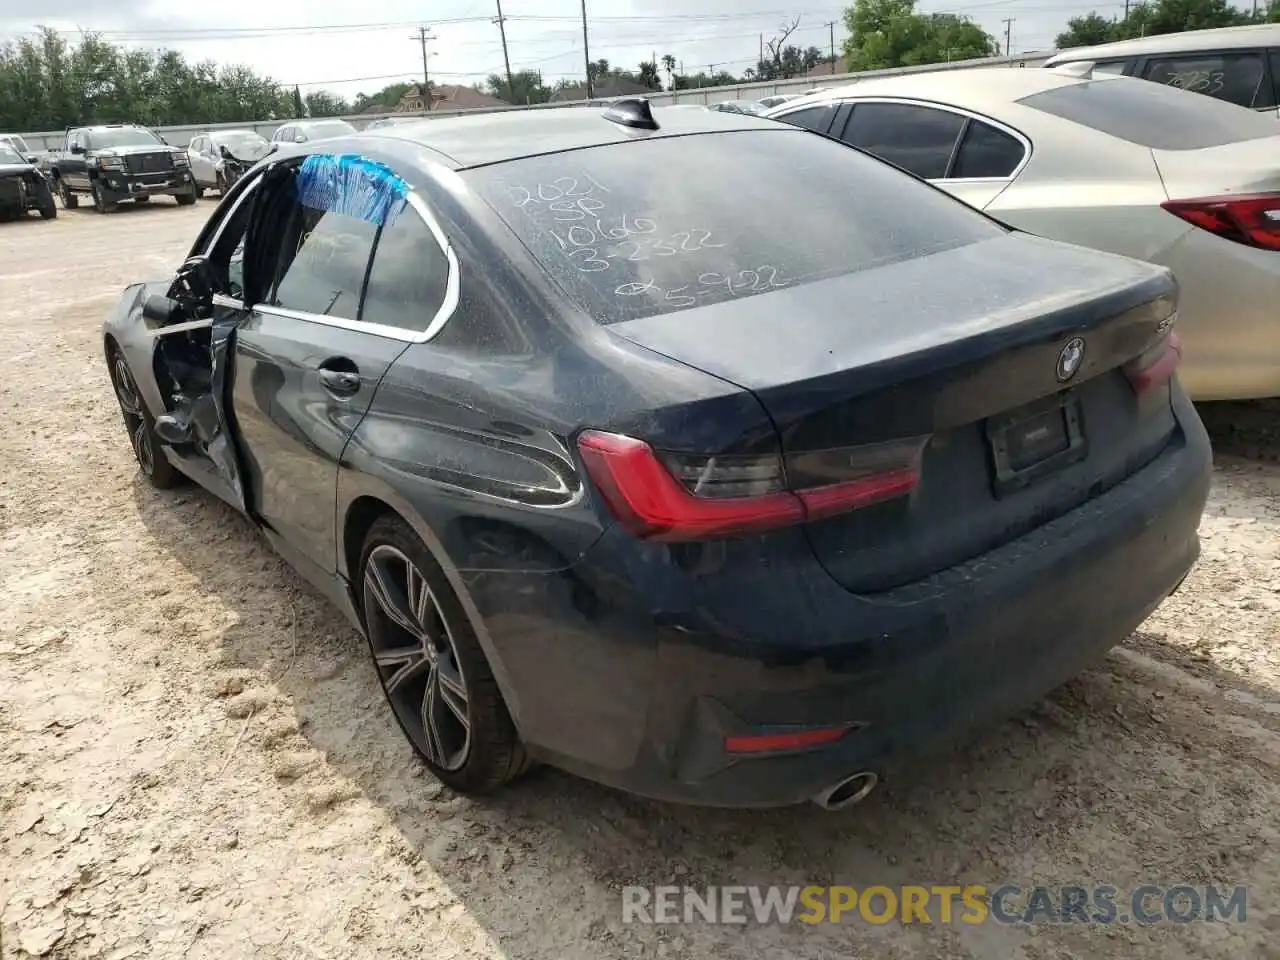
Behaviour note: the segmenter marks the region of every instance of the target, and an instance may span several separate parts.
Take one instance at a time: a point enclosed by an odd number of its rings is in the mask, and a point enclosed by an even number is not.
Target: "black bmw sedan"
[[[282,555],[363,631],[395,718],[436,777],[462,792],[491,792],[538,760],[654,798],[715,805],[849,804],[866,795],[891,763],[1013,712],[1102,658],[1177,588],[1195,562],[1211,467],[1207,435],[1177,381],[1176,284],[1165,269],[1014,232],[885,163],[791,125],[715,111],[651,111],[642,100],[609,106],[430,120],[294,147],[264,159],[228,192],[173,278],[130,286],[103,328],[107,363],[138,464],[156,488],[190,478],[247,514]]]

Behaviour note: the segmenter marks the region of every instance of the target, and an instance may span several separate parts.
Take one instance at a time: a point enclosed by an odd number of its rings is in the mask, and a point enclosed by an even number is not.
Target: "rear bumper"
[[[1185,394],[1175,388],[1179,429],[1166,449],[1141,471],[1087,504],[980,558],[903,588],[861,597],[842,590],[818,568],[764,570],[759,586],[770,595],[757,601],[751,584],[738,584],[732,611],[706,593],[680,611],[655,612],[651,591],[636,595],[651,573],[697,579],[696,565],[714,566],[714,556],[648,555],[629,565],[627,548],[607,533],[578,568],[574,594],[533,630],[501,615],[485,619],[510,681],[512,713],[534,756],[594,780],[658,799],[721,806],[775,806],[801,802],[859,770],[881,772],[901,759],[1006,717],[1097,662],[1139,625],[1182,581],[1199,556],[1198,527],[1210,487],[1211,453],[1205,430]],[[803,753],[734,760],[723,753],[724,737],[788,724],[833,725],[848,722],[861,726],[833,745]],[[644,568],[663,561],[665,572]]]

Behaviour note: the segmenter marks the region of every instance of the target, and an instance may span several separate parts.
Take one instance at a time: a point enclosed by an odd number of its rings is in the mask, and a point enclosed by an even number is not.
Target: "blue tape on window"
[[[409,188],[405,181],[384,164],[356,155],[310,155],[302,164],[298,174],[298,201],[310,209],[329,211],[364,220],[380,226],[391,222],[406,205]]]

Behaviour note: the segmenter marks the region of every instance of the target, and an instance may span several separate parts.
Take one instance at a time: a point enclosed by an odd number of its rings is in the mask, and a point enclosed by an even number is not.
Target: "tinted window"
[[[25,161],[22,156],[5,141],[0,141],[0,164],[23,164]]]
[[[1024,148],[1016,138],[984,122],[972,119],[961,144],[956,163],[950,173],[951,178],[997,178],[1008,177],[1016,168],[1023,158]]]
[[[939,178],[945,176],[954,147],[964,123],[964,118],[952,113],[924,107],[901,104],[858,103],[842,135],[842,139],[923,178]]]
[[[1246,107],[1275,105],[1270,91],[1264,91],[1265,68],[1262,54],[1253,52],[1221,54],[1197,54],[1149,60],[1144,69],[1143,77],[1152,82],[1206,95]],[[1265,102],[1256,102],[1260,96]]]
[[[402,211],[382,232],[378,240],[369,277],[361,320],[414,331],[425,331],[444,301],[448,277],[448,260],[425,222],[411,207]]]
[[[824,134],[828,132],[835,110],[834,105],[819,105],[798,110],[777,118],[787,123],[798,126]]]
[[[377,227],[366,221],[334,213],[304,209],[302,213],[302,231],[297,251],[280,280],[272,304],[290,309],[353,320],[357,319],[360,295]]]
[[[1154,149],[1177,150],[1206,148],[1234,142],[1279,135],[1275,119],[1207,97],[1196,97],[1162,85],[1133,79],[1118,78],[1075,83],[1035,94],[1017,101],[1022,105],[1083,125],[1120,139]]]
[[[965,205],[887,165],[823,137],[811,137],[780,124],[774,129],[661,138],[527,158],[464,173],[579,306],[605,324],[759,295],[915,258],[1003,235],[1003,229]],[[800,225],[796,232],[778,229],[782,222]],[[856,305],[847,305],[849,322],[856,322]]]

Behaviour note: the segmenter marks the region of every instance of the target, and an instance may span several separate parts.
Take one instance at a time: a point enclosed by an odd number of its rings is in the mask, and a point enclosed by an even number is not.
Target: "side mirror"
[[[198,311],[211,305],[212,297],[217,288],[217,278],[215,270],[207,257],[199,255],[187,259],[179,269],[170,290],[170,298],[177,301],[185,310]]]
[[[267,153],[269,154],[276,152],[279,148],[279,142],[272,142],[269,146]]]
[[[152,294],[147,297],[142,306],[142,314],[145,319],[164,325],[171,323],[181,312],[181,306],[176,300],[157,294]]]
[[[86,151],[84,146],[79,144],[74,144],[69,149],[70,154],[83,155]]]
[[[294,135],[294,142],[300,144],[306,142],[306,136],[300,133]]]
[[[39,158],[36,154],[31,154],[26,157],[27,162],[32,164],[36,164],[39,162]]]

